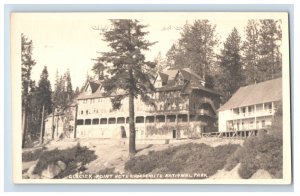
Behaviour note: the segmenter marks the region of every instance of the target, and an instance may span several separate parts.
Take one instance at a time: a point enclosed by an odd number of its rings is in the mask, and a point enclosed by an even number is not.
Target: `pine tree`
[[[48,78],[49,75],[48,74],[47,67],[45,66],[41,74],[40,79],[38,85],[37,92],[38,102],[37,106],[39,109],[38,113],[37,113],[39,121],[40,133],[40,143],[43,143],[44,139],[43,140],[44,134],[44,117],[52,112],[52,101],[51,94],[52,96],[51,86],[50,82]]]
[[[61,109],[63,109],[67,107],[69,103],[73,100],[74,96],[74,92],[72,86],[71,78],[69,70],[67,70],[67,72],[62,76],[63,75],[59,75],[58,70],[56,73],[55,88],[53,94],[53,102],[56,108]]]
[[[185,58],[185,54],[186,52],[183,47],[178,43],[180,42],[175,42],[168,51],[166,55],[167,60],[166,65],[167,67],[172,68],[181,68],[186,65],[186,60],[189,60]]]
[[[96,58],[98,59],[94,59],[96,62],[93,67],[92,70],[97,77],[97,80],[104,80],[105,74],[104,76],[105,66],[102,61],[100,57]]]
[[[155,70],[156,73],[159,72],[163,71],[167,66],[166,59],[162,57],[162,55],[160,51],[156,57],[155,57],[154,61],[156,65]]]
[[[265,20],[260,20],[260,27],[261,25],[260,31],[259,50],[260,54],[259,67],[258,67],[261,74],[260,75],[259,81],[263,81],[282,76],[281,75],[282,70],[282,58],[281,53],[279,49],[281,44],[282,34],[281,29],[279,23],[281,22],[271,19],[267,19]]]
[[[65,103],[66,105],[70,103],[73,100],[74,96],[74,92],[72,86],[71,78],[69,69],[68,69],[64,76],[64,83],[65,89],[64,87],[65,95]]]
[[[235,92],[238,88],[244,84],[244,81],[241,58],[241,53],[240,48],[241,42],[241,38],[236,28],[233,29],[233,30],[226,40],[224,44],[224,48],[221,50],[220,61],[220,67],[221,73],[219,77],[219,82],[220,92],[223,92],[223,95],[222,102],[226,102]]]
[[[245,67],[245,76],[246,84],[250,84],[255,83],[259,81],[259,76],[260,74],[258,70],[259,62],[259,56],[260,58],[259,51],[259,25],[257,21],[255,20],[249,20],[246,29],[245,28],[246,39],[243,43],[242,49],[243,51],[243,56],[242,60]]]
[[[109,78],[106,78],[103,85],[107,95],[118,94],[111,99],[112,103],[114,109],[120,108],[122,99],[128,96],[129,102],[129,127],[130,131],[129,144],[129,153],[132,154],[136,153],[135,140],[135,125],[134,118],[135,120],[134,107],[134,98],[140,95],[143,101],[149,101],[148,93],[154,90],[154,87],[150,81],[151,78],[150,71],[155,68],[155,63],[148,61],[146,61],[143,52],[149,50],[149,47],[154,44],[144,39],[148,32],[143,31],[146,26],[141,24],[138,20],[128,20],[123,19],[119,20],[111,20],[112,28],[103,33],[104,41],[108,42],[108,45],[112,51],[102,53],[102,60],[107,63]],[[123,94],[117,93],[121,90],[125,92]]]
[[[178,45],[173,45],[169,51],[167,55],[169,61],[173,63],[173,67],[189,67],[197,74],[201,76],[205,81],[209,83],[213,83],[212,78],[215,74],[216,61],[217,61],[215,52],[214,51],[215,47],[218,46],[219,42],[216,35],[216,25],[212,25],[208,20],[196,20],[193,25],[185,24],[179,40]]]
[[[51,95],[52,93],[51,86],[50,82],[48,78],[49,77],[47,69],[47,67],[45,66],[41,74],[40,79],[38,85],[37,92],[38,90],[38,96],[40,101],[40,105],[44,105],[45,107],[46,115],[51,113],[52,111],[52,100]]]
[[[32,81],[31,78],[31,73],[32,67],[36,64],[35,60],[32,59],[32,51],[33,47],[32,40],[30,40],[23,34],[21,34],[21,60],[22,66],[21,70],[22,76],[22,133],[22,148],[26,147],[25,146],[26,138],[28,131],[28,119],[29,101],[29,97],[30,85]]]
[[[186,58],[190,58],[190,67],[194,70],[196,74],[202,76],[203,80],[206,80],[206,75],[210,75],[210,67],[214,66],[216,60],[215,58],[216,56],[214,52],[214,47],[218,45],[218,40],[215,33],[216,25],[210,24],[209,20],[196,20],[192,26],[188,25],[185,25],[184,29],[181,35],[182,37],[180,40],[181,46],[182,44],[186,51]]]

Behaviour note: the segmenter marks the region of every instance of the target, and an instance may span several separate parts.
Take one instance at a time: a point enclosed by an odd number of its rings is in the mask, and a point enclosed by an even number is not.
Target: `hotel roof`
[[[219,108],[219,111],[222,111],[234,108],[247,106],[252,105],[269,102],[278,101],[282,99],[282,77],[250,85],[242,87],[240,87],[237,91],[224,105]]]

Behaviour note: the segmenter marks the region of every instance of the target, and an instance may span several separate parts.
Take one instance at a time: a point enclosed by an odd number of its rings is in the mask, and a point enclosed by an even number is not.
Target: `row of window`
[[[246,107],[242,107],[241,110],[241,112],[239,108],[233,109],[233,112],[237,114],[241,113],[240,112],[244,114],[247,112],[250,113],[254,112],[254,106],[250,106]],[[266,103],[266,104],[259,106],[256,107],[256,111],[261,111],[263,108],[263,106],[265,110],[271,110],[272,108],[272,103]]]
[[[122,124],[129,123],[129,118],[128,116],[125,120],[125,117],[119,117],[117,118],[114,117],[110,118],[104,118],[84,119],[78,119],[77,121],[77,125],[88,125],[107,124]],[[137,116],[135,120],[136,123],[154,123],[155,121],[159,123],[170,122],[176,122],[176,115],[166,115],[168,116],[163,115],[160,115],[156,116],[146,116],[146,118],[143,116]],[[177,118],[178,118],[178,122],[188,122],[188,115],[184,114],[180,114]],[[201,117],[200,116],[190,115],[189,118],[190,121],[201,121]]]

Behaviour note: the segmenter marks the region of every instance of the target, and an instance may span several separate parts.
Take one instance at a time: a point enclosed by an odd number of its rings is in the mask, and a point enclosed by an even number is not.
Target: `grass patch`
[[[98,157],[93,153],[95,152],[90,150],[86,147],[82,147],[78,144],[77,146],[63,150],[53,149],[55,150],[50,151],[46,151],[41,154],[38,162],[35,168],[34,173],[40,175],[44,169],[45,170],[48,166],[48,165],[56,163],[57,161],[61,161],[65,163],[67,165],[66,169],[57,176],[57,178],[62,178],[71,174],[75,174],[77,171],[78,164],[83,165],[84,165],[96,159]]]
[[[215,174],[219,170],[223,168],[226,162],[226,160],[230,155],[236,151],[239,145],[234,144],[230,144],[213,147],[209,146],[205,144],[199,144],[191,143],[188,144],[172,147],[162,151],[150,152],[148,156],[144,155],[134,157],[125,163],[125,170],[126,170],[133,174],[146,174],[150,173],[157,174],[170,174],[179,173],[186,174],[203,173],[209,176]]]

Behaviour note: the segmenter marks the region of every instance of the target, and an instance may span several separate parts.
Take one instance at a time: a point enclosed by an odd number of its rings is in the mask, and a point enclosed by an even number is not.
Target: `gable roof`
[[[100,85],[100,83],[99,82],[89,81],[88,83],[90,86],[92,90],[92,93],[96,92]]]
[[[252,105],[269,102],[278,101],[282,99],[282,77],[266,81],[259,83],[246,86],[242,87],[240,87],[237,91],[224,105],[219,108],[219,111],[221,111],[239,107],[247,106]]]
[[[167,74],[160,72],[158,73],[163,83],[167,83],[168,79],[169,76]]]
[[[190,68],[184,68],[180,69],[174,68],[172,68],[160,73],[159,73],[163,81],[162,74],[165,80],[166,79],[167,79],[166,83],[167,84],[159,88],[157,88],[157,91],[168,91],[181,90],[181,91],[186,93],[185,88],[189,86],[191,90],[192,89],[195,89],[200,90],[214,94],[219,95],[221,94],[212,89],[203,86],[203,81],[201,77],[194,73],[192,72]],[[185,81],[185,83],[176,85],[175,81],[179,73],[181,75]]]

